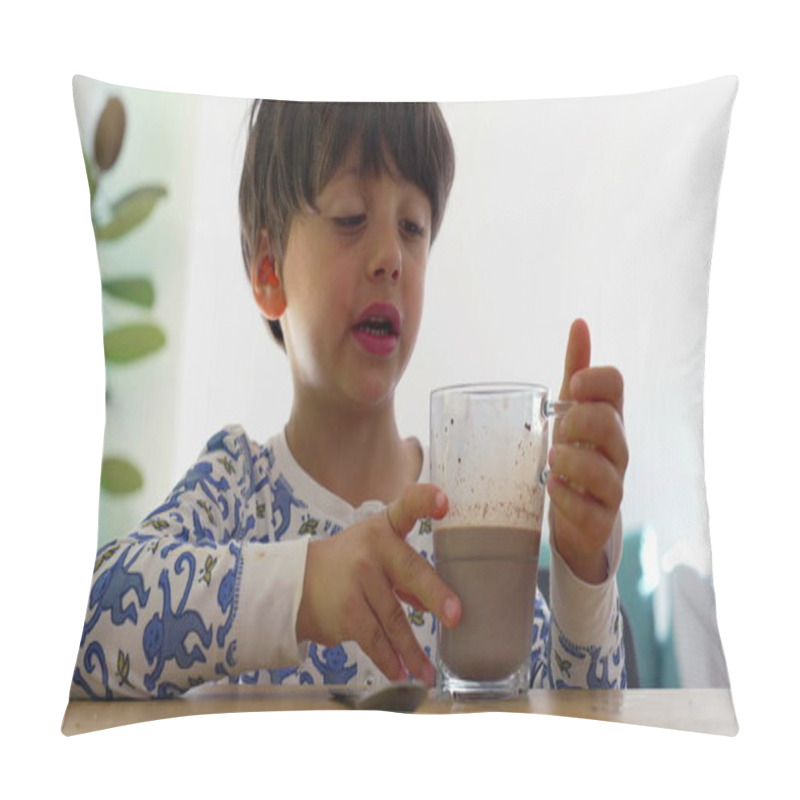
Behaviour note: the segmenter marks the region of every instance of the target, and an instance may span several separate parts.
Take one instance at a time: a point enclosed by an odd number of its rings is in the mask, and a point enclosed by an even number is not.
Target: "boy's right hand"
[[[420,608],[430,610],[449,628],[458,623],[462,608],[457,597],[443,582],[430,564],[404,540],[420,518],[440,519],[447,513],[447,498],[438,488],[428,484],[416,484],[407,488],[401,497],[380,514],[365,520],[327,539],[311,542],[308,547],[303,591],[296,624],[297,641],[311,640],[327,646],[354,640],[390,680],[404,680],[408,673],[431,686],[435,683],[435,670],[418,643],[398,597]]]

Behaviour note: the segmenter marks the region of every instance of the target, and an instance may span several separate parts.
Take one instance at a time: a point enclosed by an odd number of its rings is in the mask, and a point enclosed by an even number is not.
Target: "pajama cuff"
[[[272,543],[247,543],[242,548],[242,566],[234,627],[234,637],[237,641],[236,658],[236,671],[241,672],[256,669],[285,668],[297,666],[307,657],[307,644],[298,644],[296,637],[296,622],[302,594],[308,543],[308,536],[291,541]]]

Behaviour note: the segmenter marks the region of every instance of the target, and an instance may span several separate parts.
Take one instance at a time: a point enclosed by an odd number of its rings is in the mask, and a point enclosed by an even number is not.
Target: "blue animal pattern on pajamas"
[[[213,465],[207,461],[201,461],[189,470],[183,480],[173,490],[174,495],[182,494],[200,488],[212,503],[217,504],[224,499],[222,493],[228,490],[230,486],[226,478],[222,476],[218,479],[213,479]],[[213,493],[212,489],[216,490],[217,494]]]
[[[194,579],[195,567],[194,555],[185,551],[178,559],[175,566],[175,574],[182,574],[184,563],[188,565],[189,572],[183,596],[176,611],[172,610],[169,572],[166,568],[160,572],[159,583],[163,596],[162,615],[156,613],[147,624],[144,631],[143,648],[149,665],[155,664],[153,671],[145,676],[144,683],[147,690],[153,690],[167,662],[174,659],[178,666],[185,669],[198,661],[202,662],[206,660],[201,648],[195,644],[189,651],[186,641],[190,634],[195,634],[206,648],[210,647],[212,636],[212,629],[204,624],[201,616],[197,611],[184,609]]]
[[[158,507],[145,518],[145,524],[169,511],[181,508],[181,502],[184,494],[193,494],[198,490],[202,491],[212,503],[223,508],[223,517],[227,517],[226,504],[224,493],[231,487],[224,475],[217,479],[213,479],[213,465],[207,461],[200,461],[188,470],[183,479],[175,486],[166,502]],[[216,495],[212,492],[212,488],[218,491]]]
[[[357,674],[357,664],[347,666],[348,654],[341,644],[324,648],[320,657],[317,643],[312,643],[309,647],[309,655],[312,661],[322,675],[324,684],[346,684]]]
[[[535,602],[531,654],[531,685],[543,685],[543,681],[545,664],[543,643],[549,638],[549,614],[541,594],[537,594]]]
[[[241,437],[235,437],[231,437],[227,430],[223,429],[208,439],[206,446],[206,451],[209,455],[222,452],[226,454],[234,461],[238,461],[239,457],[242,452],[247,450],[246,444],[244,444]],[[234,442],[239,445],[239,449],[233,449],[227,442],[232,438]]]
[[[214,536],[213,531],[205,526],[199,513],[195,510],[192,515],[194,540],[199,545],[206,543],[214,543]]]
[[[280,541],[290,525],[292,507],[303,508],[307,507],[306,503],[296,499],[291,486],[284,476],[280,475],[273,486],[273,501],[272,505],[273,525],[275,525],[274,536],[275,541]],[[280,523],[276,525],[276,518],[280,518]]]
[[[133,532],[127,537],[139,543],[151,542],[157,542],[159,537],[155,534],[146,534],[138,532]]]
[[[216,639],[219,646],[223,646],[226,638],[233,624],[236,614],[236,590],[238,574],[241,568],[241,548],[234,542],[229,544],[228,550],[234,558],[234,564],[225,574],[220,583],[217,597],[217,601],[222,612],[228,615],[223,624],[218,626]]]
[[[108,670],[103,649],[99,642],[93,642],[86,648],[83,662],[83,666],[88,676],[93,674],[96,667],[99,667],[101,675],[101,684],[104,689],[104,695],[100,697],[83,677],[77,667],[73,676],[73,680],[77,683],[82,686],[89,696],[96,699],[109,699],[113,696],[108,683]]]
[[[298,670],[295,666],[288,668],[276,668],[268,670],[271,683],[276,685],[283,683],[285,679],[292,675],[297,674]]]
[[[209,438],[207,448],[160,505],[144,519],[138,530],[99,549],[73,679],[73,694],[101,699],[116,696],[173,696],[201,682],[222,680],[249,683],[339,684],[359,681],[375,668],[353,641],[327,647],[310,642],[303,663],[259,669],[237,661],[238,644],[251,655],[252,641],[245,646],[235,624],[246,600],[240,596],[242,576],[249,567],[246,555],[252,542],[276,543],[336,536],[353,522],[331,516],[310,484],[303,482],[278,436],[265,447],[252,442],[240,428],[228,428]],[[531,670],[533,685],[549,687],[625,685],[624,656],[618,619],[608,621],[608,629],[617,638],[602,648],[579,647],[565,638],[541,596],[537,594],[531,645]],[[438,620],[434,614],[404,604],[414,631],[427,657],[434,659]],[[432,564],[430,520],[421,520],[407,540]]]
[[[269,486],[275,461],[275,457],[273,449],[269,447],[265,447],[260,455],[255,453],[252,458],[253,480],[254,480],[253,493],[256,494]]]
[[[181,695],[184,691],[176,684],[169,682],[164,682],[159,684],[158,688],[157,697],[160,699],[167,699],[176,697]]]
[[[234,507],[233,527],[229,531],[225,530],[223,541],[226,542],[231,539],[242,540],[248,537],[251,531],[255,529],[256,521],[254,515],[250,514],[246,514],[243,510],[243,502],[237,497]]]
[[[126,564],[125,558],[135,545],[131,544],[119,555],[114,563],[102,573],[92,587],[89,607],[95,611],[89,621],[85,624],[81,640],[82,645],[104,611],[110,611],[113,625],[122,625],[127,619],[135,624],[138,620],[138,616],[135,602],[131,600],[127,605],[122,606],[129,592],[133,592],[140,606],[146,605],[149,595],[149,590],[145,588],[144,581],[141,574],[129,570],[141,553],[141,547]]]
[[[551,688],[561,689],[568,688],[610,689],[625,688],[626,682],[621,637],[613,650],[606,650],[594,645],[580,646],[571,641],[561,632],[556,623],[557,635],[548,639],[545,649],[544,655],[548,664],[554,665],[560,677],[550,676]],[[617,604],[613,626],[616,632],[620,631],[619,605]],[[558,649],[554,652],[549,652],[549,648],[555,645]],[[613,664],[613,670],[608,663]]]
[[[279,668],[266,670],[270,681],[268,682],[274,685],[279,685],[289,681],[290,678],[299,685],[315,685],[314,677],[309,671],[301,669],[297,667],[290,668]]]
[[[590,661],[590,665],[587,674],[588,687],[591,689],[610,689],[616,687],[616,681],[613,682],[609,680],[609,655],[600,656],[600,648],[596,647],[589,647]]]
[[[182,527],[181,532],[175,535],[173,541],[163,545],[160,551],[160,556],[162,560],[167,560],[170,554],[175,550],[183,550],[185,545],[189,543],[190,539],[190,533],[188,528]]]

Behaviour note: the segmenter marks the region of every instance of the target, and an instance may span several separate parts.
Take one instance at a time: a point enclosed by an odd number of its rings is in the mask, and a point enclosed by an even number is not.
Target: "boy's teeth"
[[[365,331],[372,335],[379,336],[387,336],[391,334],[392,327],[389,321],[376,319],[362,322],[356,326],[357,328]]]

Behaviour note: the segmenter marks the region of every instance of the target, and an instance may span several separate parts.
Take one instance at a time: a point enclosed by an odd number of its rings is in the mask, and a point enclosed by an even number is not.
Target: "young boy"
[[[169,696],[202,682],[228,677],[246,681],[374,684],[413,676],[433,686],[436,624],[458,625],[461,602],[433,570],[431,520],[447,515],[447,497],[427,480],[427,453],[416,439],[402,439],[395,423],[394,392],[412,354],[421,317],[427,255],[441,223],[454,172],[452,143],[439,108],[429,104],[328,104],[263,102],[254,103],[240,189],[243,256],[257,305],[289,359],[294,391],[292,410],[285,428],[265,445],[254,443],[240,427],[227,427],[211,438],[196,464],[136,532],[99,550],[73,685],[73,697]],[[627,454],[622,418],[622,380],[617,370],[589,368],[589,330],[578,320],[570,332],[561,397],[579,402],[564,418],[550,457],[551,477],[552,613],[538,594],[531,655],[535,686],[625,686],[624,659],[615,578],[621,547],[620,505]]]

